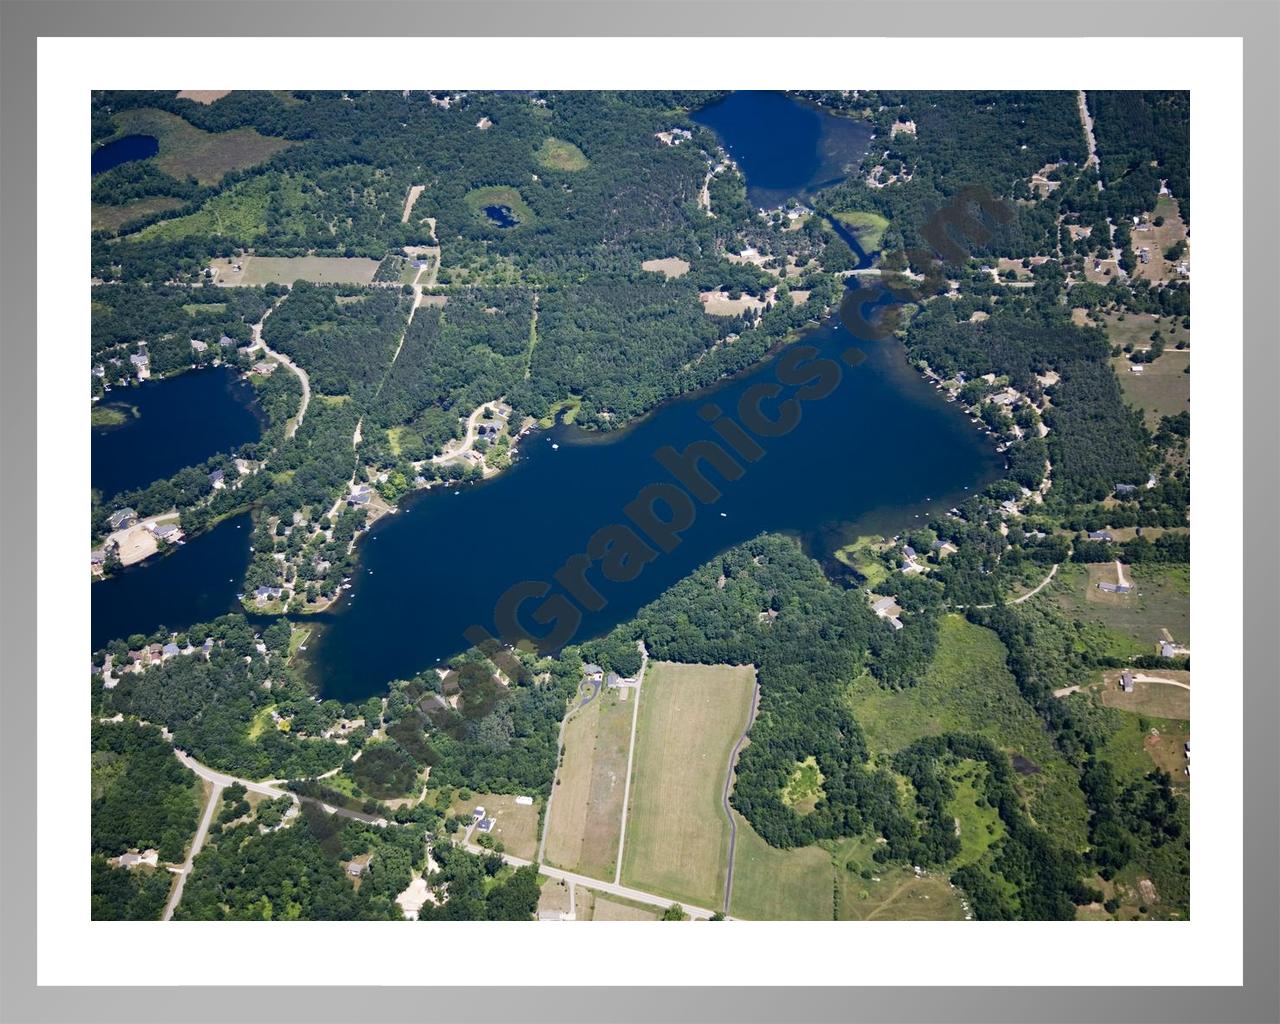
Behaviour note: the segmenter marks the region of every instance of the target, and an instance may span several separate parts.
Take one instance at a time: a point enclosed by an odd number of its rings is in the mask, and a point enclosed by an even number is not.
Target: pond
[[[120,424],[95,426],[92,430],[92,485],[107,499],[120,492],[135,489],[170,476],[182,468],[199,464],[215,454],[233,452],[243,444],[260,439],[262,429],[253,389],[236,370],[224,366],[185,372],[173,377],[110,390],[98,403],[108,412],[119,412]]]
[[[747,179],[749,199],[759,208],[774,208],[793,198],[801,198],[844,179],[850,169],[864,157],[874,129],[867,123],[830,112],[778,92],[738,91],[694,114],[694,120],[714,130]]]
[[[93,176],[125,163],[154,157],[159,152],[159,141],[152,136],[140,134],[130,134],[114,140],[94,150],[91,157],[91,169]]]
[[[504,228],[511,228],[516,226],[520,223],[510,207],[503,205],[489,205],[482,208],[485,215],[498,226]]]

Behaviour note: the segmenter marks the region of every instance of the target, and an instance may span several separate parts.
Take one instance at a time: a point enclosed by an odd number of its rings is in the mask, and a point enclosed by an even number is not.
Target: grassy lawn
[[[611,882],[615,874],[630,733],[634,706],[631,700],[621,702],[615,694],[605,690],[569,720],[565,730],[564,759],[559,771],[549,823],[545,853],[548,863]]]
[[[491,835],[502,842],[506,852],[523,859],[532,860],[537,856],[537,832],[541,801],[537,798],[532,805],[517,805],[515,796],[507,794],[478,793],[464,801],[456,798],[450,808],[450,814],[471,814],[475,806],[483,806],[488,816],[494,818],[496,823]],[[472,836],[473,843],[482,833],[475,832]]]
[[[1144,364],[1142,374],[1131,373],[1132,364],[1124,354],[1111,360],[1128,404],[1144,409],[1144,419],[1149,428],[1155,428],[1162,416],[1189,411],[1190,375],[1188,371],[1190,363],[1190,350],[1177,350],[1169,347],[1153,362]]]
[[[817,846],[785,850],[771,847],[736,810],[734,814],[738,826],[731,911],[732,916],[756,920],[831,920],[833,916],[833,869],[831,857],[827,850]]]
[[[1151,679],[1165,679],[1190,685],[1190,672],[1151,669],[1138,671],[1132,693],[1123,693],[1118,684],[1120,670],[1109,670],[1103,673],[1103,681],[1090,688],[1098,694],[1104,706],[1149,717],[1187,721],[1190,717],[1190,689],[1151,681]]]
[[[547,415],[538,421],[540,427],[547,429],[554,425],[557,417],[563,412],[563,423],[572,424],[575,420],[577,412],[581,404],[581,398],[571,397],[562,400],[552,405]]]
[[[961,842],[961,850],[949,866],[955,868],[978,862],[993,844],[1005,834],[1005,828],[999,817],[998,809],[985,803],[984,794],[989,770],[985,764],[967,760],[952,767],[948,776],[956,791],[947,808],[955,819]]]
[[[283,139],[267,137],[250,128],[239,128],[225,132],[212,133],[203,131],[177,115],[153,108],[137,108],[117,112],[113,118],[119,129],[117,135],[142,134],[154,136],[158,140],[159,151],[153,162],[164,172],[180,180],[192,177],[202,185],[217,184],[227,173],[264,162],[293,143]]]
[[[877,213],[861,211],[842,211],[834,214],[835,218],[852,232],[863,249],[868,252],[878,249],[885,230],[889,223],[887,219]]]
[[[569,172],[582,170],[589,166],[589,161],[579,148],[572,143],[553,137],[548,137],[534,154],[537,163],[546,169]]]
[[[1127,567],[1126,572],[1135,589],[1127,595],[1100,592],[1095,585],[1100,580],[1115,580],[1113,563],[1087,566],[1063,565],[1048,590],[1053,600],[1071,617],[1100,623],[1118,636],[1117,651],[1120,655],[1155,653],[1155,644],[1161,629],[1167,629],[1176,641],[1186,644],[1190,636],[1190,573],[1187,565],[1140,564]]]
[[[506,207],[518,222],[511,230],[531,225],[535,219],[532,212],[517,189],[507,186],[489,186],[475,189],[464,195],[464,201],[473,214],[489,227],[497,226],[484,212],[485,207],[494,206]]]
[[[857,572],[864,578],[866,586],[874,590],[877,585],[889,577],[890,571],[878,558],[878,553],[887,546],[881,536],[860,536],[852,543],[844,546],[836,551],[836,558]]]
[[[161,196],[137,199],[121,205],[93,204],[91,212],[91,226],[93,231],[106,230],[117,231],[127,224],[163,212],[179,209],[185,205],[184,200],[169,196]]]
[[[625,884],[699,905],[717,907],[723,899],[729,832],[721,801],[731,751],[746,723],[754,687],[753,667],[713,666],[651,662],[642,689],[622,877]]]

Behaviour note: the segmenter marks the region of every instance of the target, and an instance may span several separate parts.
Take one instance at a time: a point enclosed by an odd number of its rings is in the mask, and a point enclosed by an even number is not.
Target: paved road
[[[634,690],[633,719],[631,729],[626,772],[624,783],[624,795],[621,814],[621,825],[614,884],[619,885],[623,861],[623,854],[628,810],[629,790],[635,747],[639,705],[644,677],[647,668],[648,656],[642,641],[636,641],[643,659]]]
[[[656,907],[665,910],[678,901],[651,893],[556,868],[540,863],[538,869],[540,873],[550,878],[606,894]],[[709,909],[681,903],[681,907],[688,916],[695,919],[709,919],[717,912]],[[507,854],[501,854],[504,862],[515,867],[529,866],[533,862]],[[493,852],[465,842],[464,847],[471,853],[485,855]]]
[[[755,718],[758,707],[760,692],[758,678],[754,683],[753,695],[746,722],[741,735],[730,754],[722,795],[722,805],[730,827],[730,837],[723,909],[724,914],[728,915],[731,904],[737,832],[737,825],[729,803],[736,763],[742,748],[747,739],[750,728]]]
[[[178,872],[178,876],[165,907],[161,920],[169,921],[182,896],[186,880],[192,870],[193,862],[205,843],[214,813],[221,800],[223,788],[221,784],[214,782],[201,820],[191,845],[189,854]]]

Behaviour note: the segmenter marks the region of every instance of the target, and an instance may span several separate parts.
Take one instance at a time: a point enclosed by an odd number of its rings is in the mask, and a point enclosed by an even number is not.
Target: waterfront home
[[[236,346],[235,340],[224,334],[219,339],[219,345],[223,348],[231,348]]]
[[[588,663],[583,665],[582,670],[584,675],[584,679],[592,681],[599,682],[603,676],[603,671],[601,667],[594,664]]]
[[[207,343],[198,339],[190,339],[190,345],[193,352],[200,353],[207,351],[208,347]]]
[[[260,586],[255,589],[254,594],[255,603],[259,604],[263,604],[270,600],[275,600],[280,598],[283,593],[282,587]]]
[[[181,537],[181,530],[176,524],[170,523],[164,524],[155,524],[150,527],[150,531],[158,540],[168,542],[173,542],[177,540]]]
[[[111,530],[114,531],[134,525],[137,521],[137,513],[132,507],[125,507],[113,512],[107,520]]]
[[[209,482],[214,490],[225,488],[225,475],[223,470],[219,469],[209,473],[208,478]]]

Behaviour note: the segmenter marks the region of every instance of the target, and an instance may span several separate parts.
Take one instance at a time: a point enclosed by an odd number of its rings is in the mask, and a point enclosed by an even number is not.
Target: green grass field
[[[831,920],[833,916],[833,866],[829,851],[817,846],[785,850],[772,847],[752,829],[749,823],[735,811],[734,815],[738,825],[731,910],[732,916],[755,920]]]
[[[810,813],[814,810],[818,801],[823,795],[822,786],[824,779],[816,760],[812,755],[797,764],[783,790],[782,797],[783,803],[802,815]]]
[[[1099,579],[1115,580],[1112,562],[1098,565],[1083,566],[1072,564],[1062,566],[1049,590],[1050,597],[1071,617],[1099,623],[1118,637],[1116,652],[1119,656],[1155,653],[1155,644],[1161,629],[1167,629],[1177,642],[1188,643],[1190,635],[1190,574],[1188,566],[1147,563],[1127,567],[1126,572],[1136,590],[1128,594],[1110,594],[1098,590],[1096,584]]]
[[[156,223],[128,237],[137,240],[177,241],[192,235],[226,236],[247,244],[265,232],[268,209],[272,209],[287,224],[306,204],[299,177],[268,173],[236,184],[209,199],[194,213]]]
[[[703,906],[718,907],[722,903],[727,861],[729,830],[721,802],[730,753],[746,724],[754,687],[753,667],[690,665],[650,662],[642,689],[622,875],[624,884]]]
[[[548,137],[534,154],[536,162],[545,169],[569,172],[582,170],[589,166],[589,161],[579,148],[572,143],[553,137]]]
[[[203,131],[177,115],[153,108],[137,108],[117,112],[113,118],[119,129],[116,135],[142,134],[154,136],[160,145],[154,161],[158,168],[181,181],[191,177],[202,185],[217,184],[228,172],[253,166],[263,162],[294,143],[284,139],[266,137],[250,127],[215,133]]]
[[[484,207],[495,206],[507,207],[518,222],[510,231],[531,225],[535,219],[532,211],[525,202],[519,191],[513,187],[505,186],[488,186],[471,190],[464,197],[464,201],[473,214],[485,224],[491,227],[496,225],[484,212]]]
[[[1179,351],[1167,347],[1163,354],[1153,362],[1144,364],[1142,374],[1133,374],[1130,369],[1132,365],[1125,356],[1113,358],[1112,363],[1128,404],[1144,410],[1144,419],[1149,428],[1156,428],[1162,416],[1173,415],[1189,410],[1190,378],[1188,371],[1190,363],[1190,349]]]
[[[842,211],[834,214],[835,218],[854,234],[864,251],[871,252],[878,249],[884,233],[890,221],[877,213],[862,211]]]
[[[619,700],[613,692],[604,691],[571,718],[565,728],[564,759],[558,773],[548,827],[545,854],[548,863],[592,877],[612,881],[616,868],[624,786],[634,702]]]

